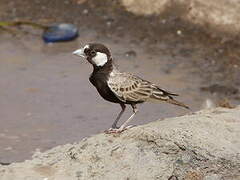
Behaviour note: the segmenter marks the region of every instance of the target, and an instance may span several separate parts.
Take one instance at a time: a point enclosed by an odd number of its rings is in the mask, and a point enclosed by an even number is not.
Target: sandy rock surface
[[[62,179],[66,180],[93,179],[117,179],[121,180],[132,179],[160,179],[164,180],[168,179],[209,180],[221,179],[234,180],[240,179],[240,105],[236,109],[230,109],[218,108],[209,110],[205,110],[192,114],[180,117],[166,119],[157,121],[141,126],[133,128],[119,135],[100,134],[84,139],[78,143],[59,146],[43,153],[35,153],[33,159],[20,163],[15,163],[8,166],[0,166],[0,180],[11,180],[15,179],[22,180],[53,180]]]

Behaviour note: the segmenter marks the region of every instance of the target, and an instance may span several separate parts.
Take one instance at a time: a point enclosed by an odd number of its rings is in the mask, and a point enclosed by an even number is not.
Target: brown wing
[[[150,82],[128,73],[122,73],[117,71],[115,72],[110,74],[110,76],[107,83],[109,87],[116,96],[117,98],[123,102],[129,101],[134,102],[154,101],[156,102],[163,101],[183,107],[189,109],[189,107],[182,103],[174,99],[172,96],[178,96],[177,94],[171,93],[158,87],[158,86]]]
[[[111,76],[110,77],[108,81],[108,85],[109,87],[120,100],[124,102],[128,101],[137,102],[142,101],[161,100],[166,101],[170,97],[168,96],[172,94],[166,91],[162,90],[158,87],[150,82],[144,80],[138,77],[131,74],[125,73],[118,73]]]

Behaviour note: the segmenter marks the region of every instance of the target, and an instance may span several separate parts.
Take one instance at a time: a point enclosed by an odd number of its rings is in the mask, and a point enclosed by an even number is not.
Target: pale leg
[[[120,113],[118,115],[116,119],[112,125],[112,129],[117,129],[117,124],[118,122],[125,110],[126,106],[125,104],[120,104],[122,109]]]
[[[136,104],[131,104],[131,105],[133,109],[133,113],[129,118],[129,119],[124,122],[119,129],[120,132],[124,131],[124,130],[129,128],[133,126],[129,126],[128,128],[127,124],[131,121],[138,111],[137,106],[136,108]]]
[[[131,104],[131,105],[133,109],[133,113],[129,118],[129,119],[124,122],[121,126],[120,128],[110,128],[110,129],[105,131],[105,133],[120,133],[127,129],[131,128],[133,126],[127,126],[127,125],[133,118],[137,112],[138,111],[136,105],[137,104]],[[117,118],[114,122],[114,123],[112,124],[116,126],[117,123],[123,113],[125,109],[124,107],[121,112],[119,114]]]

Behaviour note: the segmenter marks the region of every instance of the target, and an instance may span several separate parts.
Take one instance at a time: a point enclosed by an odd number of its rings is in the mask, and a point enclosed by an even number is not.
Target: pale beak
[[[77,56],[84,57],[85,59],[86,56],[84,52],[84,48],[79,49],[75,50],[72,54]]]

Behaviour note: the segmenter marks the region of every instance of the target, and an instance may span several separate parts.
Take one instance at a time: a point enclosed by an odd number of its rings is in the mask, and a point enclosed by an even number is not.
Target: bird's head
[[[74,54],[74,55],[82,57],[87,59],[89,63],[90,63],[94,66],[100,67],[105,65],[111,58],[111,56],[110,52],[107,47],[103,46],[105,45],[94,43],[93,43],[85,45],[83,48],[78,49],[72,53]]]

